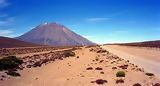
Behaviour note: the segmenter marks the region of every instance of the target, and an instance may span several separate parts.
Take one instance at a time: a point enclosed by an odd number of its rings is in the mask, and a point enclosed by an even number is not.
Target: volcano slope
[[[34,28],[30,31],[16,38],[17,39],[23,41],[29,42],[42,45],[57,46],[75,46],[94,45],[96,44],[92,42],[78,34],[72,31],[63,25],[55,23],[45,23],[41,24]]]

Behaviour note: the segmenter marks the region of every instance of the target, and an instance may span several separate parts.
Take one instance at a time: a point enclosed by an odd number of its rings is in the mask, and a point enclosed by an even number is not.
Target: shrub
[[[79,56],[76,57],[79,58]]]
[[[100,71],[100,74],[104,74],[103,70],[101,73]]]
[[[141,84],[137,83],[132,86],[141,86]]]
[[[123,71],[118,71],[116,74],[117,77],[125,77],[125,72]]]
[[[15,77],[20,76],[20,74],[14,71],[10,71],[6,72],[7,74],[8,75]]]
[[[4,57],[1,59],[0,60],[0,70],[5,70],[12,69],[18,67],[21,63],[22,65],[23,61],[19,59],[14,56],[7,56],[9,57]]]
[[[97,84],[104,84],[109,82],[107,80],[99,79],[95,81]]]
[[[22,64],[23,62],[24,61],[19,59],[15,56],[8,56],[7,59],[9,59],[19,64]]]
[[[117,67],[120,67],[118,68],[127,69],[128,67],[128,65],[122,65]]]
[[[65,51],[64,54],[65,57],[74,56],[75,56],[75,53],[72,51]]]
[[[154,74],[152,73],[144,73],[148,76],[154,76]]]
[[[160,83],[157,83],[152,86],[160,86]]]
[[[122,79],[118,79],[117,81],[116,79],[116,84],[123,83],[124,83],[124,80]]]
[[[117,69],[117,67],[112,67],[112,69]]]
[[[102,68],[98,67],[96,68],[94,69],[96,70],[104,70]]]
[[[85,69],[87,70],[93,70],[93,68],[92,67],[88,67],[88,68]]]
[[[98,50],[97,53],[104,53],[108,51],[101,49],[103,50]]]

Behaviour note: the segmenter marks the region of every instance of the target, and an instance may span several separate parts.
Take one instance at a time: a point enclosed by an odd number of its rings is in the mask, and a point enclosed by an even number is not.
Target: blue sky
[[[0,36],[15,37],[20,35],[30,30],[34,27],[42,23],[47,22],[56,22],[64,25],[79,34],[85,37],[94,42],[99,43],[103,43],[126,42],[143,41],[148,40],[156,40],[160,39],[160,0],[0,0]]]

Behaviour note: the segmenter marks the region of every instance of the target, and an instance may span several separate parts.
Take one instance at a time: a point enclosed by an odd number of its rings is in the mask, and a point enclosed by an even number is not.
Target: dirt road
[[[110,45],[104,45],[106,46],[101,46],[105,49],[106,49],[112,53],[119,56],[121,58],[126,59],[124,60],[129,60],[130,62],[135,64],[145,69],[146,71],[151,72],[159,76],[160,78],[160,50],[158,49],[145,48],[133,47],[126,46]]]

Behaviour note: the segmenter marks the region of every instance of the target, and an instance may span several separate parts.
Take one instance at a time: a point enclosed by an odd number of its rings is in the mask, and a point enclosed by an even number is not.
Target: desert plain
[[[19,76],[13,76],[7,75],[6,70],[4,71],[0,71],[0,86],[100,86],[154,86],[159,86],[160,81],[159,76],[157,72],[157,70],[153,71],[151,71],[150,67],[155,68],[155,67],[159,67],[159,64],[153,67],[151,66],[160,60],[156,58],[155,58],[157,54],[158,55],[159,55],[159,51],[155,50],[157,51],[154,58],[156,59],[154,60],[150,60],[154,63],[145,65],[147,61],[145,61],[141,63],[138,57],[139,56],[141,56],[141,60],[142,59],[153,59],[148,56],[149,52],[153,52],[146,49],[142,49],[143,53],[147,53],[146,54],[142,54],[138,51],[140,49],[135,47],[130,49],[130,47],[121,46],[109,45],[104,45],[102,46],[90,46],[74,47],[58,49],[50,48],[44,49],[38,48],[37,50],[39,51],[34,50],[27,53],[21,51],[17,51],[16,54],[14,53],[11,54],[14,55],[18,58],[19,58],[24,61],[23,62],[17,70],[17,72],[21,75]],[[135,55],[135,59],[131,59],[132,51],[136,51],[134,55]],[[4,55],[8,55],[12,52],[10,51],[10,53],[6,54],[6,52],[0,54]],[[141,55],[145,56],[143,58]],[[119,73],[117,72],[121,72],[121,74]],[[124,52],[126,53],[121,53]]]

